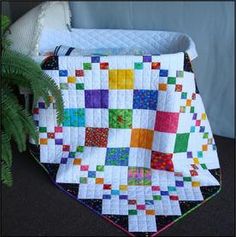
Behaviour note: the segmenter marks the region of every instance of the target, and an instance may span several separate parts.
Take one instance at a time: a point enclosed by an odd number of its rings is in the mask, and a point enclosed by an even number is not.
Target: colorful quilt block
[[[74,127],[84,127],[85,125],[85,109],[81,109],[83,108],[79,109],[64,109],[64,117],[63,126]]]
[[[137,186],[142,185],[147,186],[151,185],[151,170],[147,168],[137,167],[129,167],[128,172],[128,185],[133,185]]]
[[[182,152],[186,152],[188,147],[189,133],[178,133],[180,134],[176,134],[176,138],[174,151],[175,153]]]
[[[179,117],[179,113],[167,112],[161,111],[157,111],[156,116],[155,130],[161,132],[172,133],[176,133],[178,126]]]
[[[129,149],[130,148],[109,148],[107,149],[106,160],[105,165],[111,165],[126,166],[128,165]]]
[[[133,109],[145,109],[156,110],[157,106],[158,92],[153,90],[134,90],[133,105]]]
[[[85,90],[85,107],[88,108],[108,108],[108,90]]]
[[[151,149],[152,147],[153,137],[154,133],[153,130],[143,129],[132,129],[131,137],[131,141],[130,146],[133,147],[138,147],[147,149]]]
[[[172,160],[172,154],[164,153],[160,152],[152,151],[151,166],[151,168],[159,170],[174,171],[174,168]]]
[[[129,69],[116,70],[112,69],[114,70],[109,70],[109,89],[133,89],[134,87],[134,71]]]
[[[90,146],[103,147],[107,147],[108,139],[108,128],[95,128],[87,127],[86,129],[85,146]]]
[[[109,127],[112,128],[132,128],[132,110],[128,109],[109,109]]]

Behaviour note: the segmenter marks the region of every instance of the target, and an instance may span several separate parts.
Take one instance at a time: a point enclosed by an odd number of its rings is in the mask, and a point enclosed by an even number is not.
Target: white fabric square
[[[133,110],[132,121],[132,127],[135,128],[142,128],[147,129],[154,130],[156,115],[156,111],[152,110],[136,109]]]
[[[174,152],[174,148],[175,144],[176,135],[171,133],[167,133],[154,131],[153,145],[152,150],[161,152],[166,153],[172,153]]]
[[[88,127],[102,128],[106,128],[109,127],[109,123],[108,110],[106,109],[90,109],[86,108],[85,111],[85,126]]]
[[[112,109],[132,109],[133,107],[133,90],[110,90],[109,93],[109,108]]]
[[[108,147],[130,147],[131,135],[131,129],[111,129],[110,127],[108,134]]]

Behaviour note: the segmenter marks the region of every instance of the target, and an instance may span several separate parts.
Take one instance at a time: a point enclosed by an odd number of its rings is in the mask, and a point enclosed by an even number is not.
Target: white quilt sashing
[[[39,159],[57,185],[75,198],[81,203],[87,206],[132,236],[154,236],[217,193],[220,189],[220,173],[218,157],[214,140],[201,97],[197,91],[194,76],[187,54],[181,53],[174,54],[133,56],[50,56],[43,61],[42,66],[46,73],[52,77],[61,89],[64,101],[64,120],[62,125],[56,125],[56,111],[54,102],[46,109],[44,101],[40,100],[34,110],[34,119],[39,130],[40,155]]]

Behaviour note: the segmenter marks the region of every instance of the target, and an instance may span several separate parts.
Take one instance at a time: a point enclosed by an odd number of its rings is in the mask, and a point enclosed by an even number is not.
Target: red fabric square
[[[85,146],[100,147],[107,147],[108,137],[108,128],[95,128],[87,127],[86,129]]]
[[[109,65],[107,62],[102,62],[104,63],[100,63],[100,69],[103,70],[104,70],[108,69]]]
[[[196,120],[195,126],[200,126],[201,122],[201,120]]]
[[[172,195],[170,195],[170,200],[176,201],[179,200],[178,196]]]
[[[69,151],[70,150],[70,146],[68,145],[63,145],[63,151]]]
[[[172,156],[174,156],[170,153],[163,153],[155,151],[152,151],[151,162],[151,168],[159,170],[174,171],[173,163],[172,160]]]
[[[192,176],[198,176],[198,172],[195,170],[190,170],[191,177]]]
[[[55,138],[55,134],[53,133],[47,133],[47,138],[54,139]]]
[[[55,127],[54,130],[56,133],[61,133],[62,131],[62,127]]]
[[[152,62],[152,69],[160,69],[160,62]]]
[[[160,186],[152,186],[152,191],[160,191]]]
[[[157,131],[171,133],[175,133],[177,132],[179,116],[179,113],[169,112],[157,111],[156,115],[155,128],[153,128]]]
[[[84,71],[82,70],[75,70],[75,75],[78,77],[83,77],[84,75]]]
[[[103,189],[107,190],[111,190],[111,184],[104,184],[103,187]]]

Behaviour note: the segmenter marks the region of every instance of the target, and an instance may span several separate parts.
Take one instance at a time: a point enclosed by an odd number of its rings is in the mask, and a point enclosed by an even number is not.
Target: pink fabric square
[[[179,113],[169,112],[157,111],[156,116],[155,126],[155,130],[160,132],[175,133],[176,133],[178,127]]]

